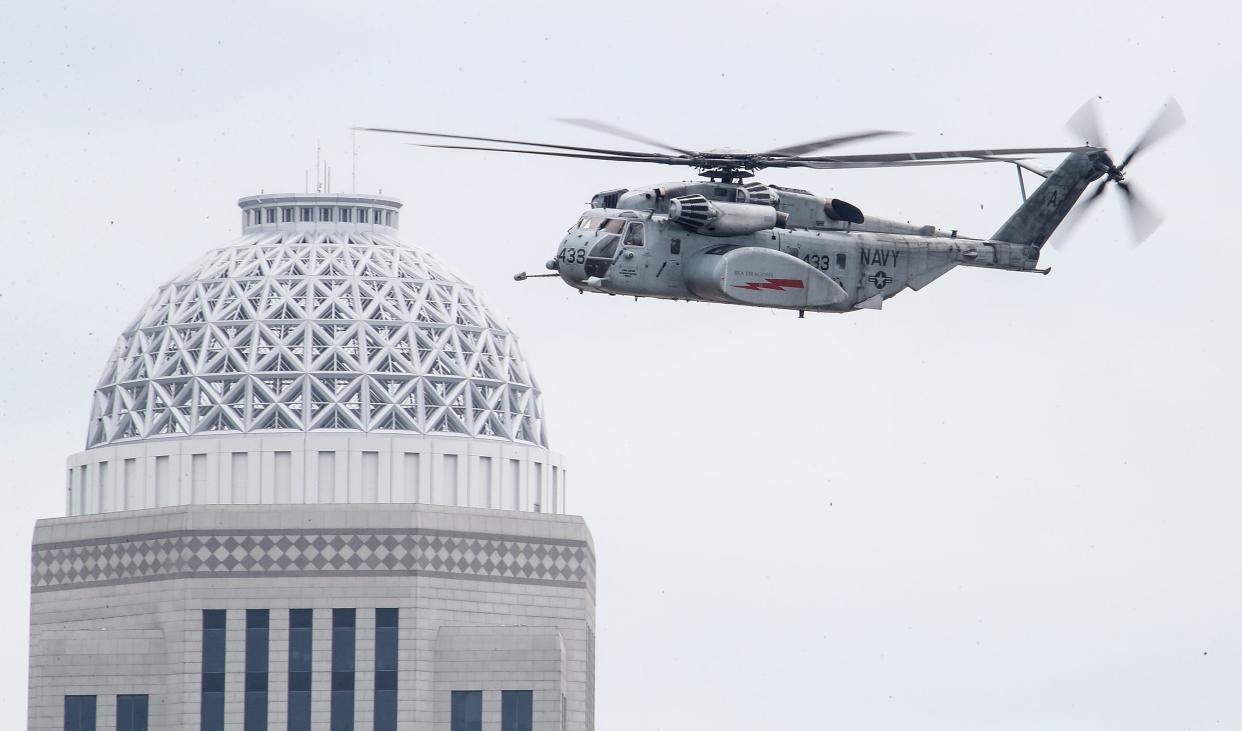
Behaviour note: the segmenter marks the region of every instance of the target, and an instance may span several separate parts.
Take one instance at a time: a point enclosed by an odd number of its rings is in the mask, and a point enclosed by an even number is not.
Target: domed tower
[[[465,728],[586,729],[593,727],[594,555],[584,521],[564,514],[567,482],[563,459],[549,449],[540,391],[514,335],[470,285],[425,251],[400,240],[401,202],[381,195],[258,195],[241,199],[242,237],[209,253],[159,288],[122,333],[93,395],[85,450],[68,459],[65,518],[38,521],[33,545],[29,729],[329,729]]]

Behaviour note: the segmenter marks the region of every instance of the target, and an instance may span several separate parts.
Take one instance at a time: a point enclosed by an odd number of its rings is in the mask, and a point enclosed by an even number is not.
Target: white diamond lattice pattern
[[[539,390],[519,350],[516,336],[489,311],[474,289],[424,251],[380,234],[283,233],[250,234],[231,246],[215,250],[161,288],[121,336],[94,395],[87,447],[169,436],[276,431],[342,430],[467,436],[547,446]]]

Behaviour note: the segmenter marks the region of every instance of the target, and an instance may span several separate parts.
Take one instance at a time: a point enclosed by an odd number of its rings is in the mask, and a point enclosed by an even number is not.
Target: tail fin
[[[1095,150],[1084,150],[1071,153],[1018,209],[993,236],[994,240],[1041,248],[1074,206],[1089,183],[1102,175],[1107,168],[1102,166],[1098,157],[1101,153]]]

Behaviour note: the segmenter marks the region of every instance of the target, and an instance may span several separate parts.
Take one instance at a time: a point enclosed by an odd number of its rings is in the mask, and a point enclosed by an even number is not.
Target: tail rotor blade
[[[1108,147],[1100,123],[1096,100],[1092,97],[1067,121],[1067,128],[1078,138],[1088,145],[1103,148]]]
[[[1139,152],[1166,137],[1182,127],[1186,122],[1184,114],[1176,100],[1170,98],[1119,166],[1123,171]]]
[[[1124,198],[1127,204],[1127,210],[1130,222],[1134,246],[1142,244],[1159,227],[1163,220],[1163,215],[1138,194],[1132,183],[1120,182],[1118,186],[1124,194]]]

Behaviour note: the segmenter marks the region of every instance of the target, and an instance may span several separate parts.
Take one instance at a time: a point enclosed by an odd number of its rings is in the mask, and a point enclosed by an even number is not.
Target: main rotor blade
[[[1078,138],[1088,145],[1104,148],[1107,146],[1099,119],[1098,108],[1095,98],[1091,98],[1078,109],[1066,123],[1067,128]]]
[[[791,158],[795,160],[803,160],[833,162],[888,162],[906,160],[930,160],[964,158],[980,158],[1015,155],[1033,155],[1054,154],[1078,151],[1090,151],[1098,148],[1078,146],[1074,147],[1025,148],[1013,148],[982,150],[935,151],[900,153],[804,157]]]
[[[696,154],[692,151],[681,149],[644,136],[640,135],[610,124],[590,119],[574,118],[563,118],[559,121],[626,139],[677,153],[683,155],[692,156]]]
[[[851,169],[864,169],[898,167],[921,167],[943,165],[972,164],[980,164],[1011,161],[996,159],[909,160],[871,162],[865,161],[849,162],[806,160],[790,159],[769,161],[756,165],[756,169],[768,167],[786,168],[799,167],[826,170]]]
[[[871,131],[863,131],[851,134],[835,136],[770,150],[763,153],[765,155],[800,156],[816,151],[860,140],[886,136],[900,135],[905,133],[893,131],[875,130]]]
[[[415,146],[427,148],[457,150],[468,150],[522,154],[625,162],[639,162],[674,165],[691,165],[695,164],[692,160],[670,156],[637,156],[603,155],[504,148],[410,143]]]
[[[1123,170],[1135,157],[1138,153],[1181,128],[1186,122],[1184,114],[1175,99],[1170,98],[1154,119],[1140,138],[1118,167]]]
[[[629,151],[564,145],[495,138],[478,137],[444,133],[385,128],[357,127],[355,130],[427,137],[433,137],[505,144],[512,144],[604,154],[609,154],[639,157],[654,156],[659,156],[659,153]]]
[[[1159,227],[1163,220],[1163,216],[1141,196],[1137,192],[1132,183],[1122,181],[1117,184],[1123,192],[1127,205],[1134,245],[1138,246],[1149,237]]]

